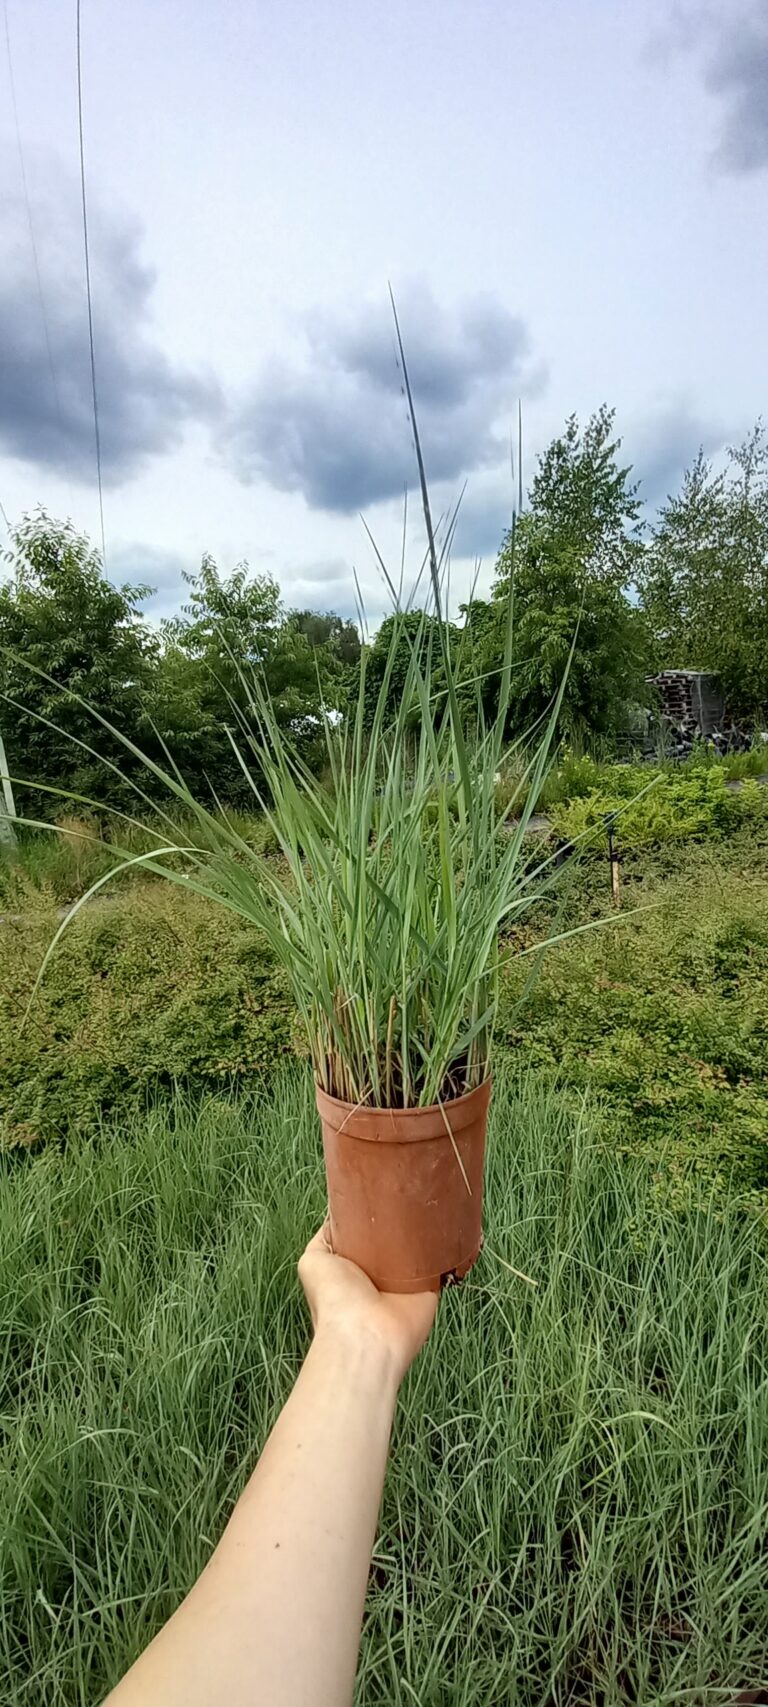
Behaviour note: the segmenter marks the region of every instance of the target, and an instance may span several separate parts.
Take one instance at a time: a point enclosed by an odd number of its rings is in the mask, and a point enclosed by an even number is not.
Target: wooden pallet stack
[[[703,737],[708,737],[723,725],[725,709],[717,678],[709,672],[678,670],[667,670],[651,678],[659,693],[662,715],[672,726],[691,732],[696,731]]]

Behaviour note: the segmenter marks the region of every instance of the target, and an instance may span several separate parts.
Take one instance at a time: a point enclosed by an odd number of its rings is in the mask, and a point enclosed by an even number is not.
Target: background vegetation
[[[613,412],[604,406],[582,427],[574,416],[540,458],[516,536],[514,693],[509,732],[521,733],[541,714],[561,679],[576,628],[578,635],[561,717],[561,734],[585,744],[638,737],[639,714],[652,700],[648,672],[671,667],[705,668],[720,675],[733,719],[768,728],[768,436],[760,422],[718,471],[700,455],[658,515],[644,514],[630,468],[623,465]],[[92,750],[136,776],[138,768],[84,709],[83,699],[157,758],[168,745],[194,793],[212,787],[232,805],[249,805],[249,792],[226,735],[239,689],[233,659],[258,668],[280,719],[316,769],[324,763],[319,721],[323,703],[343,712],[355,698],[360,647],[356,626],[339,616],[286,609],[273,578],[240,565],[227,576],[205,555],[180,612],[157,626],[141,617],[148,588],[111,586],[89,541],[39,512],[17,527],[0,596],[0,692],[11,697],[1,716],[13,776],[114,802],[126,798],[118,777],[100,766]],[[510,537],[501,542],[490,598],[475,600],[452,630],[452,648],[467,682],[480,678],[486,717],[496,709],[511,561]],[[392,627],[386,621],[370,645],[366,679],[371,708],[382,680]],[[51,801],[33,787],[18,790],[22,810],[47,816]],[[407,671],[408,635],[388,690],[394,709]],[[466,690],[470,716],[475,686]]]
[[[645,1157],[667,1202],[681,1207],[704,1180],[715,1193],[768,1209],[768,1147],[765,1130],[765,1089],[768,1078],[768,824],[766,790],[752,784],[759,816],[745,828],[743,808],[713,839],[706,814],[662,821],[666,835],[651,846],[639,809],[652,815],[653,789],[617,823],[624,916],[612,921],[605,836],[572,869],[557,904],[539,910],[504,942],[498,1053],[557,1080],[565,1097],[591,1090],[594,1120],[609,1147]],[[62,939],[24,1025],[20,1025],[55,922],[54,894],[44,866],[15,890],[18,914],[6,918],[0,937],[0,1143],[10,1149],[100,1130],[105,1121],[142,1114],[158,1095],[252,1088],[302,1051],[287,984],[265,942],[247,925],[197,896],[154,881],[132,879],[86,908]],[[514,957],[553,931],[575,929],[596,920],[601,928],[572,938],[540,959]],[[61,843],[52,842],[60,893],[75,890],[77,842],[68,873],[62,872]],[[562,808],[564,813],[590,806],[589,797]],[[529,859],[539,861],[543,845],[532,840]],[[746,789],[725,801],[744,802]]]

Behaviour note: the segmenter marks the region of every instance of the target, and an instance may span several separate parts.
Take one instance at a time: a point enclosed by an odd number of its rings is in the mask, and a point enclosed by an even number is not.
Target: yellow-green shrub
[[[768,825],[768,789],[750,777],[736,789],[729,789],[722,769],[713,767],[679,774],[672,772],[659,773],[650,780],[636,769],[628,767],[620,785],[609,791],[594,788],[584,797],[553,805],[549,812],[556,833],[563,841],[605,845],[605,816],[615,814],[614,839],[617,845],[629,847],[726,834],[742,827]],[[627,782],[633,793],[628,797]]]

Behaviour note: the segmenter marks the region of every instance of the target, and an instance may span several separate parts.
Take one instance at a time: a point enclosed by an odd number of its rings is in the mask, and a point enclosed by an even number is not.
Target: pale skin
[[[309,1244],[299,1264],[299,1275],[311,1312],[315,1335],[299,1377],[212,1557],[186,1599],[113,1692],[104,1707],[260,1707],[347,1707],[352,1699],[365,1596],[397,1394],[402,1378],[428,1336],[436,1313],[436,1295],[381,1295],[357,1266],[333,1254],[325,1228]]]

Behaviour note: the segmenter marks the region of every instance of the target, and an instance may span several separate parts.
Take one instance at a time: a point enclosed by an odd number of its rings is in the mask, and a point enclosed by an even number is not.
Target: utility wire
[[[522,401],[519,397],[518,402],[518,514],[522,516],[524,495],[523,486],[523,428]]]
[[[91,378],[101,535],[103,568],[106,569],[106,556],[101,451],[94,339],[87,206],[83,121],[81,37],[81,0],[76,0],[76,39],[79,147],[85,271],[87,299]]]
[[[21,179],[25,202],[30,241],[43,326],[59,428],[64,440],[64,425],[45,300],[23,149],[11,46],[8,6],[8,0],[4,0],[4,30],[10,91]]]

